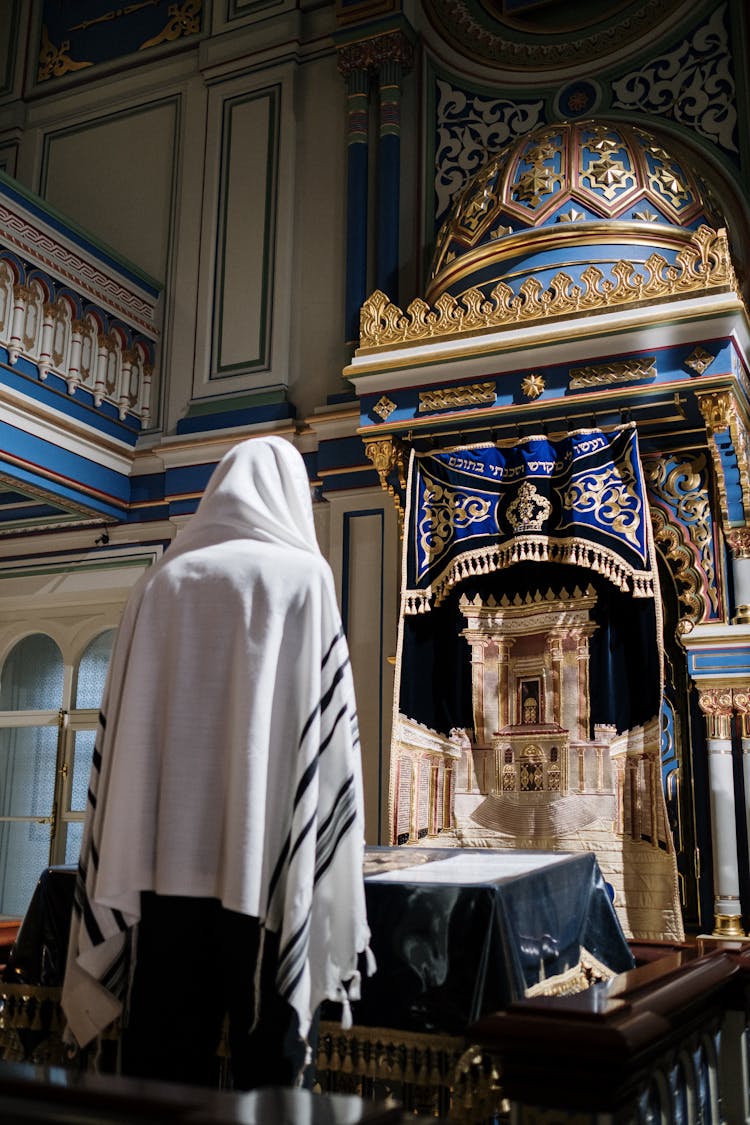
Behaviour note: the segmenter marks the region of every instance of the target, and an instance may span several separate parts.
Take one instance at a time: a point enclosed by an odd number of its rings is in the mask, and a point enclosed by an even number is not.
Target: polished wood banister
[[[637,1095],[637,1091],[647,1088],[657,1061],[671,1053],[675,1057],[686,1043],[695,1042],[718,1029],[727,1009],[742,1004],[744,967],[740,957],[719,951],[685,963],[671,956],[625,973],[608,984],[594,986],[586,992],[570,997],[531,998],[513,1003],[507,1010],[482,1019],[469,1030],[469,1037],[498,1060],[504,1093],[511,1101],[573,1110],[612,1111]]]

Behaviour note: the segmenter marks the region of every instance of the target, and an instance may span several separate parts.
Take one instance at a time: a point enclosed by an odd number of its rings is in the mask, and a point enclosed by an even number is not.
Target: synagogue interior
[[[750,1122],[747,1032],[750,1016],[750,14],[743,0],[102,0],[0,0],[0,1119],[23,1122],[449,1123]],[[247,439],[282,438],[303,457],[319,549],[330,568],[351,662],[361,757],[365,895],[375,966],[345,1020],[334,1004],[322,1005],[309,1089],[232,1091],[231,1064],[219,1058],[215,1090],[130,1082],[118,1072],[118,1024],[83,1052],[66,1039],[60,997],[100,709],[115,638],[130,595],[187,531],[218,463]],[[198,964],[185,978],[199,1012],[211,976]]]

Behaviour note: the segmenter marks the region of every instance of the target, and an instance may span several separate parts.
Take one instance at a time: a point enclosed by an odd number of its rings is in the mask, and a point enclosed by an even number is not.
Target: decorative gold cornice
[[[589,366],[571,369],[569,373],[569,389],[578,389],[653,378],[656,376],[655,357],[644,357],[593,366]]]
[[[347,80],[353,71],[361,71],[375,75],[385,63],[398,63],[404,72],[409,72],[413,63],[413,45],[401,30],[397,30],[345,45],[338,49],[337,67],[342,76]]]
[[[740,415],[737,399],[730,389],[696,394],[698,405],[705,422],[718,489],[721,515],[726,528],[730,521],[729,503],[725,475],[725,460],[717,443],[718,437],[728,432],[739,477],[742,500],[742,507],[745,519],[750,518],[750,461],[746,428]]]
[[[404,311],[391,302],[383,292],[377,291],[363,304],[360,316],[360,354],[371,349],[503,328],[559,316],[571,316],[640,303],[660,301],[717,290],[732,291],[739,297],[739,289],[730,257],[726,231],[702,226],[694,234],[671,266],[661,254],[653,253],[643,265],[621,259],[611,268],[615,281],[609,280],[597,266],[589,265],[577,283],[565,272],[559,272],[545,289],[537,278],[527,277],[517,294],[504,282],[498,283],[487,298],[478,288],[471,288],[457,299],[444,292],[432,307],[419,297]]]
[[[607,265],[613,274],[614,268],[608,256],[602,256],[602,246],[632,247],[634,268],[642,269],[645,245],[649,246],[652,257],[660,258],[667,254],[673,254],[675,260],[694,242],[696,231],[654,223],[646,233],[642,223],[603,219],[580,226],[564,224],[521,229],[493,240],[475,239],[476,245],[470,245],[460,232],[454,233],[450,227],[440,228],[439,241],[444,257],[436,251],[425,299],[434,302],[442,292],[460,293],[462,284],[468,287],[480,272],[485,277],[484,288],[489,289],[491,269],[499,280],[521,277],[531,246],[537,261],[540,255],[558,254],[559,272],[586,267],[586,256],[581,253],[583,248],[592,247],[588,265]],[[621,261],[631,262],[625,255]],[[628,249],[620,252],[627,256]]]
[[[494,405],[496,398],[496,388],[494,382],[444,388],[442,387],[419,393],[419,413],[431,412],[453,408],[486,404]]]

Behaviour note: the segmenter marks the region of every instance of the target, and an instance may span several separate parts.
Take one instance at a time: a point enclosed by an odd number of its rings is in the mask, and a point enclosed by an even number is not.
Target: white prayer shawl
[[[361,765],[352,677],[331,574],[317,544],[306,472],[301,456],[283,438],[254,438],[235,447],[217,466],[190,525],[134,589],[123,616],[110,663],[94,757],[62,1002],[70,1034],[83,1047],[120,1015],[128,983],[128,954],[140,915],[140,892],[218,898],[225,908],[257,918],[281,940],[276,988],[297,1012],[301,1037],[306,1038],[313,1012],[325,998],[343,1003],[343,1024],[350,1022],[348,999],[358,998],[358,954],[365,952],[372,968],[363,884],[364,834]]]

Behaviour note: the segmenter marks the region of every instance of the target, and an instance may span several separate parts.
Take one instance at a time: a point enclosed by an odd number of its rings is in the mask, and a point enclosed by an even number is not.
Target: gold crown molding
[[[458,252],[451,250],[433,270],[425,298],[431,301],[440,293],[456,285],[459,281],[492,263],[517,260],[526,254],[532,241],[535,253],[559,251],[571,246],[602,246],[610,243],[632,245],[643,253],[644,245],[654,250],[659,249],[679,251],[693,240],[694,231],[658,223],[601,220],[587,221],[585,225],[568,224],[524,229],[508,234],[490,235],[491,243],[483,242],[473,248],[465,237],[449,228],[440,237],[445,247],[451,241],[462,243],[467,248]]]
[[[537,278],[527,278],[516,295],[506,283],[498,282],[488,298],[477,288],[470,289],[457,299],[444,292],[433,307],[418,297],[404,311],[390,301],[384,293],[377,291],[362,305],[360,316],[360,344],[358,356],[376,348],[424,341],[530,323],[555,317],[582,315],[597,311],[717,291],[732,291],[740,301],[738,284],[731,262],[726,231],[702,226],[696,231],[671,266],[661,255],[654,253],[643,264],[620,260],[612,268],[613,280],[607,279],[598,267],[590,264],[577,283],[567,273],[559,272],[545,289]]]
[[[655,251],[659,249],[678,252],[692,241],[695,232],[652,223],[646,233],[643,223],[614,222],[608,221],[588,222],[583,226],[559,226],[524,229],[509,235],[461,252],[449,251],[439,268],[434,271],[426,295],[429,301],[435,300],[437,295],[491,264],[522,260],[528,252],[531,240],[535,252],[550,252],[585,246],[601,247],[612,242],[634,246],[642,253],[645,245]],[[446,246],[450,239],[450,234],[446,239]],[[459,242],[460,236],[452,236]]]
[[[607,364],[570,369],[569,374],[569,389],[578,389],[655,378],[656,374],[655,357],[643,357],[645,358],[620,361]]]
[[[705,421],[711,455],[716,477],[721,515],[726,529],[730,522],[729,504],[725,476],[725,462],[718,445],[718,437],[728,431],[739,476],[743,512],[746,520],[750,518],[750,465],[746,427],[739,414],[738,403],[733,391],[724,390],[696,394],[698,405]]]
[[[432,412],[452,408],[485,404],[495,405],[496,397],[496,388],[494,382],[487,382],[479,384],[444,388],[438,388],[419,393],[419,413]]]

